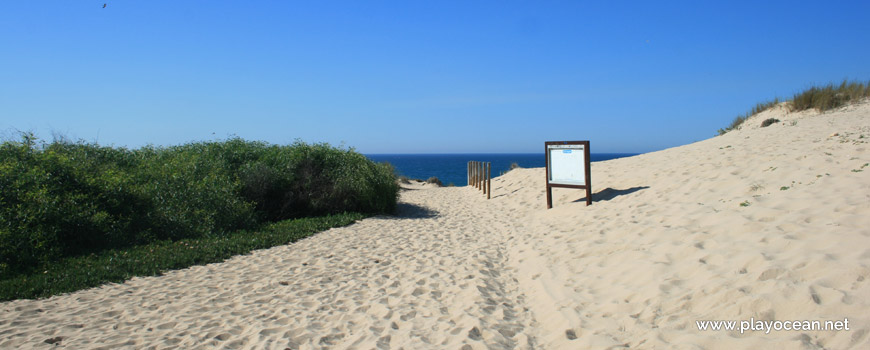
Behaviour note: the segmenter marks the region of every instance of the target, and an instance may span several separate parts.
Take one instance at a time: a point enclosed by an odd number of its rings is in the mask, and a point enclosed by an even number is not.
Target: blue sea
[[[365,156],[376,162],[388,162],[394,166],[398,175],[402,175],[412,179],[420,179],[425,180],[434,176],[441,180],[444,185],[452,183],[457,186],[467,186],[467,161],[491,162],[492,170],[492,176],[495,177],[509,169],[512,163],[516,163],[521,167],[526,168],[545,167],[545,155],[541,153],[533,153],[531,154],[369,154]],[[637,155],[626,153],[592,153],[591,161],[601,161]]]

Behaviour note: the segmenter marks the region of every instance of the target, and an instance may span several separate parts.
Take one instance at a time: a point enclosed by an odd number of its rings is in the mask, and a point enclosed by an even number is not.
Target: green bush
[[[767,127],[776,123],[780,122],[778,119],[774,118],[768,118],[762,122],[760,126],[763,127]]]
[[[105,249],[143,244],[158,241],[223,235],[234,230],[255,228],[264,223],[287,219],[345,212],[388,213],[395,209],[399,189],[392,167],[387,164],[376,164],[350,149],[340,149],[324,144],[295,143],[289,147],[235,139],[219,142],[194,143],[172,147],[146,147],[135,150],[107,147],[81,142],[56,141],[51,143],[40,142],[31,134],[24,134],[20,141],[6,141],[0,145],[0,277],[30,271],[41,265],[65,257],[91,253]]]
[[[234,255],[245,254],[255,249],[261,249],[293,242],[329,228],[348,225],[366,216],[354,213],[343,213],[324,217],[292,219],[264,225],[258,231],[248,231],[242,230],[218,237],[193,238],[175,241],[163,240],[121,249],[107,249],[94,254],[83,255],[65,258],[48,265],[30,274],[23,274],[0,280],[0,302],[22,298],[40,298],[97,286],[107,282],[121,282],[135,276],[160,275],[163,271],[222,261]]]

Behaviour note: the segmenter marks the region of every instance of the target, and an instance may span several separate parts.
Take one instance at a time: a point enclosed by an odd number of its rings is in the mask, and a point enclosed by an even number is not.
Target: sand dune
[[[530,300],[543,299],[531,309],[534,317],[551,323],[546,327],[537,327],[536,339],[555,348],[573,348],[560,327],[574,330],[578,342],[595,347],[688,348],[730,349],[735,348],[867,348],[870,302],[870,289],[866,281],[870,272],[870,177],[860,168],[870,161],[866,141],[870,136],[870,106],[863,104],[825,115],[809,112],[787,114],[781,107],[747,121],[743,130],[689,145],[632,158],[593,164],[593,187],[598,197],[591,208],[575,201],[581,194],[568,190],[558,192],[555,208],[549,211],[534,210],[523,212],[521,239],[512,246],[512,261],[523,272],[519,276],[521,290]],[[695,320],[828,320],[849,318],[853,330],[846,332],[703,332],[696,329]],[[535,183],[524,187],[520,196],[530,203],[543,203],[544,178],[540,169],[528,169],[500,180],[499,184]],[[762,120],[773,117],[782,121],[765,129],[759,127]],[[504,200],[506,209],[514,205]]]
[[[0,348],[67,348],[386,349],[502,349],[655,348],[719,349],[750,348],[865,349],[870,347],[870,170],[870,151],[870,104],[864,103],[821,115],[815,112],[789,113],[778,107],[748,120],[742,130],[689,145],[629,158],[592,164],[593,205],[586,208],[582,190],[554,189],[554,209],[545,210],[544,169],[518,169],[494,179],[491,201],[472,188],[437,188],[415,185],[403,191],[398,216],[369,218],[344,228],[333,229],[291,245],[272,248],[225,261],[40,300],[20,300],[0,304]],[[849,320],[850,331],[700,331],[697,320],[750,320]],[[761,121],[774,116],[782,122],[760,129]]]

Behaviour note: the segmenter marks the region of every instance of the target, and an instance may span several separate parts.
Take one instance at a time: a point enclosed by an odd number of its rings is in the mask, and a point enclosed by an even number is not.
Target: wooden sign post
[[[585,189],[586,193],[586,204],[591,206],[591,181],[590,160],[589,141],[549,141],[545,143],[546,173],[547,179],[546,183],[547,201],[547,209],[552,208],[552,187],[559,187]]]

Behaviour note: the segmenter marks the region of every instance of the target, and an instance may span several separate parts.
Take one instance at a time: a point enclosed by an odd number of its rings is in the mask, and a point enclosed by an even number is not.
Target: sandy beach
[[[781,105],[751,118],[739,130],[688,145],[642,155],[592,164],[593,205],[586,207],[583,190],[554,189],[554,209],[546,210],[544,168],[517,169],[492,180],[493,192],[490,200],[473,188],[404,184],[397,215],[373,217],[296,242],[211,264],[39,300],[22,300],[0,303],[0,348],[5,349],[214,349],[670,349],[870,349],[870,217],[870,103],[866,102],[823,114],[813,111],[790,113]],[[809,321],[846,321],[850,330],[749,331],[699,330],[698,321],[714,320]],[[761,129],[761,120],[776,118],[781,121]]]

